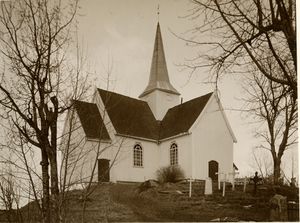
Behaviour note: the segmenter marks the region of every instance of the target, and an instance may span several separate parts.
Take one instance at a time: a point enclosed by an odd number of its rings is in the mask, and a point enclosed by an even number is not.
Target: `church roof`
[[[179,95],[180,93],[174,88],[170,82],[167,68],[162,39],[159,22],[157,26],[156,34],[153,53],[149,81],[147,86],[143,92],[139,97],[142,97],[150,93],[155,90],[159,90]]]
[[[209,99],[212,93],[199,97],[169,109],[162,121],[157,121],[154,116],[147,102],[129,97],[123,95],[100,89],[97,89],[105,106],[108,115],[117,133],[120,134],[129,136],[138,137],[154,140],[160,140],[177,135],[181,133],[186,133],[199,116]]]
[[[96,104],[80,101],[75,100],[74,103],[75,110],[76,110],[80,120],[82,126],[84,131],[87,138],[95,139],[110,140],[110,138],[101,116],[97,106]]]
[[[160,140],[161,139],[162,139],[170,137],[177,135],[181,133],[187,132],[199,116],[207,103],[212,94],[213,93],[210,93],[186,102],[169,109],[168,111],[161,122]]]
[[[158,139],[158,127],[157,122],[147,102],[125,96],[123,95],[100,89],[98,89],[100,95],[104,105],[105,105],[107,113],[117,133],[127,135],[134,136],[151,139]]]

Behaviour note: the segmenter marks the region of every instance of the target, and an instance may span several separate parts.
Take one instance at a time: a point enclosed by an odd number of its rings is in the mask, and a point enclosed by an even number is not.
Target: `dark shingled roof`
[[[115,93],[107,91],[100,89],[98,89],[103,102],[106,108],[107,113],[117,133],[122,134],[140,137],[157,140],[158,139],[159,127],[155,118],[147,102],[125,96]]]
[[[104,124],[96,104],[80,101],[74,101],[74,106],[76,110],[80,120],[82,126],[86,135],[86,137],[94,139],[110,140],[110,138],[106,128]]]
[[[194,99],[169,109],[162,121],[157,121],[154,116],[147,102],[100,89],[98,89],[103,102],[106,106],[107,112],[115,129],[116,129],[117,133],[133,136],[141,137],[149,139],[158,140],[170,137],[182,133],[187,132],[200,114],[212,94],[212,93]]]
[[[145,138],[155,140],[159,140],[163,139],[187,132],[199,116],[213,93],[210,93],[186,102],[169,109],[162,121],[157,121],[154,116],[147,102],[132,98],[123,95],[100,89],[97,89],[106,108],[107,113],[117,133],[125,135]],[[99,138],[101,126],[103,126],[103,122],[96,104],[79,101],[75,101],[75,107],[78,114],[84,130],[87,137],[92,138]],[[102,132],[101,139],[110,139],[106,128],[103,127]]]
[[[168,138],[169,137],[182,133],[187,132],[196,120],[202,111],[209,99],[212,94],[213,93],[210,93],[203,96],[193,99],[182,104],[176,106],[172,108],[170,108],[164,117],[161,123],[160,139]]]

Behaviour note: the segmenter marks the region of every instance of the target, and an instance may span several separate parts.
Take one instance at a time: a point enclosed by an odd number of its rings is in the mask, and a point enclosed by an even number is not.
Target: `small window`
[[[133,157],[134,155],[133,159],[134,157],[134,166],[139,167],[143,167],[143,150],[140,144],[136,144],[134,147],[134,152]]]
[[[171,147],[170,148],[170,165],[177,165],[178,163],[178,147],[176,143],[172,143]]]

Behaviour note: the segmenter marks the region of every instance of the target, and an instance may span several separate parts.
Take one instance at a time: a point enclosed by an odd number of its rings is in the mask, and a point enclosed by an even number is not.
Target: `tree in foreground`
[[[282,158],[285,152],[297,143],[297,104],[297,100],[289,94],[289,89],[288,87],[275,82],[259,74],[255,75],[249,79],[247,87],[245,89],[250,96],[247,100],[247,104],[250,114],[252,114],[255,120],[259,122],[259,128],[256,134],[258,137],[262,139],[262,144],[258,147],[271,152],[273,163],[273,183],[276,184],[280,183],[281,173],[281,164]]]
[[[189,16],[195,24],[195,26],[190,37],[184,40],[200,48],[199,56],[188,62],[186,66],[190,68],[194,71],[198,68],[205,66],[209,67],[213,70],[216,81],[222,75],[227,73],[244,73],[246,68],[251,68],[257,70],[268,79],[276,83],[286,86],[286,91],[291,94],[294,98],[297,98],[297,86],[296,35],[295,29],[296,19],[296,1],[292,0],[253,0],[247,1],[225,0],[192,0],[193,6]],[[268,69],[268,59],[272,57],[275,73]]]
[[[246,1],[224,0],[208,0],[202,1],[192,0],[193,7],[189,16],[196,23],[191,36],[187,41],[203,50],[198,56],[186,64],[193,72],[202,66],[208,66],[212,71],[216,82],[223,74],[237,73],[250,81],[245,84],[248,95],[249,112],[262,123],[256,134],[264,139],[261,147],[271,151],[273,161],[273,175],[274,183],[277,184],[280,177],[281,158],[286,150],[296,142],[297,122],[297,88],[296,35],[295,29],[296,19],[295,0],[256,0]]]
[[[1,70],[0,97],[1,113],[4,118],[8,118],[13,125],[21,135],[22,139],[40,153],[42,178],[42,214],[43,222],[50,222],[50,216],[56,223],[58,220],[58,206],[59,192],[57,160],[57,143],[58,119],[60,114],[70,107],[70,99],[75,99],[80,95],[79,74],[67,65],[68,49],[72,43],[73,24],[78,6],[76,0],[70,2],[39,0],[0,1],[0,22],[1,34],[0,38],[2,63]]]

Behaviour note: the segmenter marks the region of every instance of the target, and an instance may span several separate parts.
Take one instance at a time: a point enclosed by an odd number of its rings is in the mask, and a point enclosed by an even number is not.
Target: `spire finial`
[[[160,11],[159,5],[158,3],[157,12],[157,18],[159,23],[159,16],[160,12],[159,9]]]

